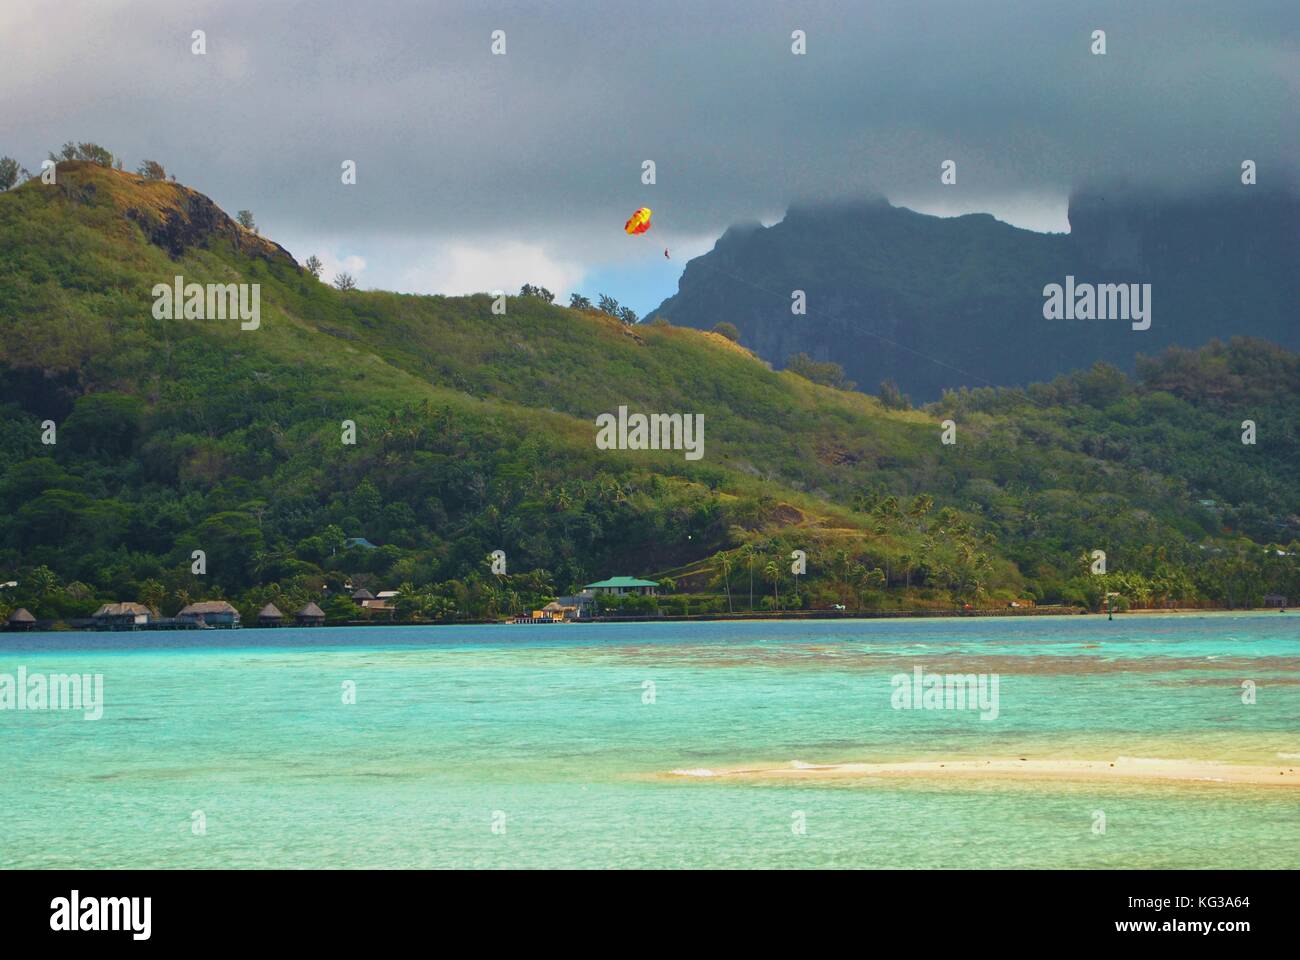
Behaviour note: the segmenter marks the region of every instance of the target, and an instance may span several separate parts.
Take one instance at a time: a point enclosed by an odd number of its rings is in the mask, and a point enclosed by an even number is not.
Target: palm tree
[[[854,509],[861,513],[869,514],[873,512],[880,498],[879,492],[873,491],[865,491],[854,496],[853,501]]]
[[[482,586],[480,593],[483,613],[488,617],[494,617],[498,615],[500,605],[502,601],[502,591],[496,584],[488,583]]]
[[[779,609],[779,587],[780,565],[774,560],[769,560],[764,569],[765,575],[772,581],[774,589],[774,609]]]
[[[423,611],[420,601],[420,597],[412,581],[407,580],[400,583],[397,589],[397,595],[393,602],[399,616],[411,619],[420,619]]]
[[[269,572],[283,562],[284,556],[280,551],[272,550],[256,550],[253,555],[253,571],[258,580],[264,580]]]
[[[753,565],[756,558],[756,552],[752,543],[746,543],[740,548],[743,556],[745,557],[749,571],[749,609],[752,613],[754,609],[753,580]]]
[[[867,572],[865,566],[860,562],[854,561],[845,577],[845,586],[848,594],[843,598],[847,607],[849,596],[855,596],[855,609],[861,611],[865,605],[864,600]]]
[[[882,588],[886,582],[886,577],[883,571],[878,567],[873,568],[869,571],[863,566],[859,575],[859,581],[863,604],[865,607],[865,596],[868,591]]]
[[[27,578],[28,584],[38,599],[43,599],[58,587],[58,577],[47,565],[41,565],[31,571]]]
[[[552,497],[552,503],[557,510],[562,512],[567,510],[573,505],[573,498],[569,491],[563,486],[559,486],[554,493]]]
[[[728,602],[728,609],[729,613],[733,613],[732,599],[730,589],[730,577],[733,567],[733,559],[728,552],[723,551],[718,554],[719,562],[724,578]]]
[[[925,517],[933,507],[934,503],[933,497],[925,494],[918,494],[913,500],[908,510],[908,515],[920,526]]]
[[[141,601],[152,610],[154,616],[160,616],[162,605],[166,598],[166,586],[156,579],[149,579],[142,583],[139,590]]]
[[[848,597],[851,591],[849,576],[852,560],[849,551],[845,549],[840,549],[835,553],[834,562],[839,571],[841,584],[841,600],[847,604]]]

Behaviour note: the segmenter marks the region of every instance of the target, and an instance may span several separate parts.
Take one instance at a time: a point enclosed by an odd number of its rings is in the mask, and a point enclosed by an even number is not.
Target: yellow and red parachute
[[[625,230],[628,235],[635,235],[644,233],[650,228],[652,215],[652,211],[646,207],[642,207],[633,213],[632,217],[625,223]]]

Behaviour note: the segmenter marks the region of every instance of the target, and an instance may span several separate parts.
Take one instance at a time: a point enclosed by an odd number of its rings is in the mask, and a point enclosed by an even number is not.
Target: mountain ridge
[[[250,618],[263,603],[322,602],[345,583],[408,588],[414,612],[436,617],[498,615],[611,574],[684,570],[682,608],[719,610],[734,602],[752,549],[759,596],[790,603],[790,551],[806,550],[810,571],[797,582],[800,607],[843,602],[886,609],[1032,598],[1094,605],[1107,581],[1082,573],[1076,559],[1088,549],[1106,549],[1135,603],[1166,595],[1190,602],[1237,602],[1273,585],[1300,593],[1293,560],[1268,560],[1262,545],[1296,540],[1300,360],[1269,345],[1238,341],[1152,360],[1134,379],[1103,365],[1021,391],[961,390],[930,408],[909,409],[776,370],[719,334],[656,323],[630,327],[600,313],[559,307],[534,296],[510,297],[500,317],[491,296],[445,297],[334,289],[298,266],[281,247],[220,218],[186,190],[102,168],[59,163],[59,190],[33,181],[0,197],[0,579],[18,579],[17,601],[40,615],[83,615],[99,601],[152,597],[169,611],[183,598],[231,597]],[[705,415],[706,458],[693,464],[678,451],[597,450],[594,418],[623,404],[645,412]],[[241,330],[238,321],[154,317],[150,290],[180,274],[190,283],[259,283],[263,316],[258,330]],[[1261,446],[1243,449],[1234,431],[1245,407],[1260,422]],[[493,577],[483,559],[496,548],[510,556],[510,574]],[[941,443],[942,422],[959,423],[957,444]],[[207,573],[191,573],[193,550],[206,551]],[[356,444],[340,440],[345,421],[356,424]],[[55,424],[57,443],[42,443],[45,421]],[[357,615],[339,600],[330,617]]]
[[[1256,336],[1293,350],[1300,347],[1300,332],[1292,320],[1300,289],[1293,249],[1300,230],[1300,200],[1290,193],[1208,194],[1192,199],[1175,195],[1152,197],[1122,191],[1109,195],[1078,191],[1070,198],[1070,233],[1042,234],[1004,223],[985,213],[936,218],[874,198],[850,204],[794,205],[777,225],[725,232],[713,249],[686,264],[677,292],[646,317],[702,329],[727,321],[740,331],[740,341],[779,368],[795,353],[842,364],[848,377],[870,391],[887,378],[924,401],[961,386],[1019,386],[1103,360],[1132,372],[1138,353],[1151,355],[1171,346],[1200,346],[1215,337]],[[1132,332],[1122,320],[1048,321],[1043,316],[1044,287],[1071,278],[1094,283],[1150,283],[1154,302],[1152,329]],[[791,312],[791,296],[799,289],[807,296],[806,317]]]

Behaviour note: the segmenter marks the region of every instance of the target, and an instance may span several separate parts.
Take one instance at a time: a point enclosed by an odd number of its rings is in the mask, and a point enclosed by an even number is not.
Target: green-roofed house
[[[638,595],[653,596],[657,594],[658,583],[654,581],[622,576],[612,578],[589,584],[584,587],[584,593],[589,593],[593,595]]]

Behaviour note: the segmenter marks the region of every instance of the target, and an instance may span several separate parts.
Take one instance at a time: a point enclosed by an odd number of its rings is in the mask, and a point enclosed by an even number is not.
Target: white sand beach
[[[1145,758],[1120,756],[1110,760],[1087,760],[1039,759],[1012,757],[873,763],[808,764],[797,760],[783,765],[681,769],[671,771],[668,776],[730,781],[863,779],[868,778],[927,778],[1103,781],[1167,781],[1300,787],[1300,767],[1293,764],[1271,765],[1237,764],[1203,760]]]

